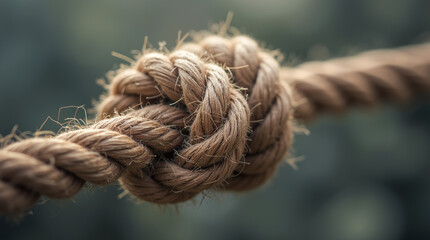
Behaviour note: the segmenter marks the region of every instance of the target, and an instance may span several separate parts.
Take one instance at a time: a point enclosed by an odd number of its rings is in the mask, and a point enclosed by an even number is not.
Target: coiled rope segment
[[[86,181],[95,184],[108,184],[119,179],[123,188],[140,199],[161,204],[185,201],[208,189],[242,191],[256,188],[271,178],[292,143],[291,119],[309,120],[323,112],[340,112],[357,105],[372,106],[386,100],[405,100],[419,92],[430,92],[430,73],[429,44],[400,49],[369,52],[358,56],[322,62],[305,63],[295,68],[281,68],[270,52],[260,48],[254,40],[245,36],[229,38],[218,36],[209,36],[196,43],[187,43],[168,55],[154,52],[142,55],[130,68],[121,71],[115,76],[110,86],[109,94],[98,107],[100,121],[84,129],[66,132],[52,138],[36,138],[14,143],[0,150],[0,213],[7,214],[20,212],[30,207],[42,195],[54,198],[67,198],[78,192]],[[128,114],[118,116],[116,112]]]

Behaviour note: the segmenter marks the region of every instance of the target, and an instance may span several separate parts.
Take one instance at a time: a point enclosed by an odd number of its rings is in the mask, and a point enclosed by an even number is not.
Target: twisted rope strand
[[[106,129],[98,129],[94,126],[87,129],[72,131],[61,134],[53,138],[33,138],[14,143],[0,150],[0,185],[4,190],[0,191],[0,212],[4,214],[23,211],[37,201],[41,194],[53,198],[69,198],[78,192],[83,186],[86,180],[95,184],[108,184],[116,181],[127,167],[143,167],[150,163],[153,156],[151,150],[135,141],[130,137],[114,130]],[[100,121],[105,122],[122,121],[122,117]],[[147,121],[140,117],[137,126],[143,124]],[[23,197],[28,195],[32,198]]]
[[[331,60],[323,62],[311,62],[305,63],[295,68],[284,68],[280,76],[294,85],[294,96],[296,101],[302,103],[295,107],[295,117],[304,120],[310,120],[325,112],[343,112],[355,106],[373,107],[383,102],[390,101],[404,102],[422,93],[430,93],[430,44],[425,44],[401,48],[394,50],[377,50],[366,52],[356,56]]]

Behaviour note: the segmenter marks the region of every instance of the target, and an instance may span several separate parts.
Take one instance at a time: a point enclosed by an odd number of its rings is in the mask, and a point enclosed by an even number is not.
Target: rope
[[[331,112],[340,113],[357,106],[366,107],[373,107],[381,103],[390,101],[399,102],[405,102],[420,94],[430,93],[430,44],[413,46],[400,48],[395,50],[376,50],[363,53],[352,57],[335,59],[323,62],[311,62],[305,63],[295,68],[283,68],[282,73],[282,78],[291,82],[295,85],[295,101],[302,103],[295,108],[296,118],[304,120],[309,120],[324,112]]]
[[[53,198],[69,198],[78,192],[86,182],[103,185],[119,180],[125,190],[140,199],[160,204],[181,202],[192,198],[199,193],[209,189],[239,191],[251,190],[264,184],[275,173],[279,163],[288,151],[292,141],[292,118],[308,120],[325,111],[339,112],[356,105],[372,106],[384,100],[404,100],[421,91],[430,92],[430,73],[429,44],[390,51],[376,51],[349,58],[320,62],[307,63],[294,68],[281,68],[270,52],[260,48],[253,39],[243,36],[225,38],[218,36],[210,36],[197,43],[187,43],[168,55],[154,52],[142,55],[130,68],[120,71],[114,78],[110,86],[109,94],[98,107],[100,121],[84,129],[69,131],[52,138],[33,138],[11,144],[0,150],[0,214],[11,214],[20,212],[32,206],[41,195]],[[126,114],[117,116],[117,112]]]

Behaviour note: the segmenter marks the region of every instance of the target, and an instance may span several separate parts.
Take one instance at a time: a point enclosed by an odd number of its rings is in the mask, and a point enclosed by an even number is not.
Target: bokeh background
[[[303,157],[297,172],[285,163],[271,183],[263,188],[246,194],[231,194],[215,193],[208,197],[174,207],[161,208],[149,203],[136,204],[128,198],[118,199],[119,186],[96,188],[89,187],[71,201],[49,201],[34,208],[33,213],[20,220],[0,218],[0,239],[273,239],[367,239],[371,240],[400,239],[430,239],[430,100],[421,98],[410,104],[400,106],[388,105],[369,111],[356,109],[343,116],[324,116],[306,126],[312,134],[296,136],[293,157]],[[0,134],[6,136],[17,124],[21,132],[38,130],[49,116],[63,123],[75,115],[84,119],[83,109],[72,106],[92,107],[92,102],[104,89],[94,82],[109,70],[127,62],[111,56],[111,50],[131,56],[131,49],[141,49],[145,35],[155,47],[159,41],[166,40],[168,48],[174,46],[178,30],[186,31],[207,29],[210,24],[224,20],[229,10],[234,12],[233,25],[243,32],[266,42],[268,47],[281,49],[290,63],[348,55],[369,49],[388,48],[420,42],[430,38],[430,0],[223,0],[213,1],[191,0],[187,1],[87,0],[64,1],[50,0],[0,0]],[[57,131],[58,125],[49,120],[42,129]],[[64,111],[58,116],[59,108],[68,106]]]

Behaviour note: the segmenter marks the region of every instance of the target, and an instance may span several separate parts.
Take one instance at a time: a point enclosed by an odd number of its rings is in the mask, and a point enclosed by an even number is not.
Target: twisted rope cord
[[[420,91],[429,92],[430,72],[429,46],[425,45],[393,51],[376,51],[345,59],[308,63],[295,68],[280,68],[277,62],[269,52],[259,48],[255,41],[247,37],[224,38],[217,36],[210,36],[197,43],[186,44],[167,56],[159,53],[145,54],[130,68],[120,72],[113,80],[110,86],[110,93],[99,106],[100,118],[114,115],[115,111],[122,112],[130,108],[140,109],[124,115],[102,120],[86,129],[66,132],[53,138],[29,139],[9,145],[0,151],[0,213],[16,213],[29,207],[42,195],[54,198],[68,198],[80,190],[86,181],[96,184],[108,184],[118,179],[124,188],[138,198],[156,203],[176,203],[190,199],[200,192],[211,188],[238,191],[248,190],[258,187],[271,177],[291,144],[292,134],[290,123],[294,101],[295,114],[299,119],[308,120],[325,111],[341,112],[354,105],[372,106],[383,100],[403,100]],[[226,70],[211,62],[225,65],[231,70],[234,83],[247,90],[238,91],[230,82]]]
[[[294,84],[295,101],[300,103],[295,108],[295,117],[304,120],[311,120],[321,113],[328,112],[341,113],[355,106],[372,107],[386,101],[405,102],[422,93],[430,93],[430,43],[400,48],[394,50],[376,50],[367,52],[351,57],[335,59],[323,62],[307,62],[295,68],[282,68],[282,78]]]

